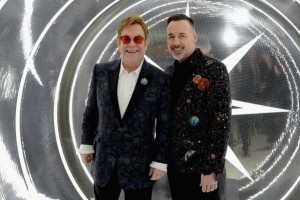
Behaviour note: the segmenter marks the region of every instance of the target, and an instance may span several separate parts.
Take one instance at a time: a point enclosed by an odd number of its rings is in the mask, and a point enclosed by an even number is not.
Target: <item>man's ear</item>
[[[193,31],[193,35],[195,43],[196,43],[198,39],[198,35],[197,34],[195,31]]]
[[[118,36],[116,38],[116,43],[119,48],[120,45],[120,40]]]
[[[145,40],[145,45],[146,51],[150,42],[150,39],[146,39],[148,40]]]

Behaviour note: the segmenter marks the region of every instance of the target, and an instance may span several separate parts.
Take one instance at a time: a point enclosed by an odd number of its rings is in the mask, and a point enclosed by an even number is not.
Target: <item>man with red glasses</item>
[[[120,24],[116,41],[121,55],[121,59],[95,65],[90,85],[88,97],[83,119],[81,143],[79,150],[84,163],[92,163],[92,172],[94,180],[94,191],[96,200],[118,200],[121,191],[123,188],[126,200],[151,200],[153,182],[162,177],[166,169],[170,127],[170,80],[169,76],[159,69],[148,63],[144,58],[149,43],[148,34],[148,29],[142,18],[136,15],[134,15],[122,20]]]

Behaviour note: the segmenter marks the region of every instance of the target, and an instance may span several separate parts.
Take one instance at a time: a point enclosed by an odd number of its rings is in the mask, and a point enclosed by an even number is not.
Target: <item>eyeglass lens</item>
[[[131,38],[128,36],[122,36],[120,37],[123,44],[129,44],[131,42]],[[135,36],[133,39],[133,41],[137,44],[141,44],[143,42],[144,38],[141,36]]]

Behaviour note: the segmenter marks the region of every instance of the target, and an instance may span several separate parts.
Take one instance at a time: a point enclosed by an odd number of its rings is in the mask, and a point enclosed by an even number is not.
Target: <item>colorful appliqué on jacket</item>
[[[210,81],[206,78],[200,76],[202,75],[195,75],[193,79],[193,83],[197,85],[199,90],[204,91],[210,86]]]

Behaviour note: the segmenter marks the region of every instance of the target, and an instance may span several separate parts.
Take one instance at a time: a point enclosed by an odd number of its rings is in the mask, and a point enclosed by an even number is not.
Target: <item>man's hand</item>
[[[149,175],[150,177],[151,175],[150,180],[156,180],[160,178],[164,175],[164,171],[154,168],[151,167],[149,173]]]
[[[80,154],[81,156],[82,162],[86,164],[88,164],[92,162],[93,160],[93,154]]]
[[[216,173],[212,172],[211,174],[207,175],[205,175],[201,174],[201,180],[200,187],[202,187],[202,192],[211,192],[217,189],[218,187],[218,183]]]

